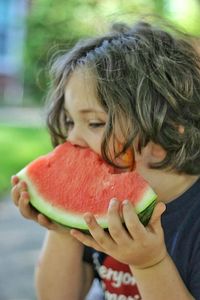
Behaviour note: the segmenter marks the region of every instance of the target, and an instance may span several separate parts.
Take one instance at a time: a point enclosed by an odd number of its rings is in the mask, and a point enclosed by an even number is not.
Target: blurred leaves
[[[16,126],[0,125],[0,146],[1,144],[0,153],[0,196],[10,188],[10,177],[20,171],[23,167],[34,159],[41,155],[45,154],[52,149],[50,139],[46,129],[41,127],[35,128],[22,127]],[[12,141],[17,141],[15,143]]]
[[[25,100],[31,98],[38,104],[42,104],[42,98],[47,90],[48,80],[46,71],[49,59],[53,54],[61,49],[68,49],[80,38],[103,32],[113,20],[130,22],[131,24],[139,15],[147,13],[153,13],[166,17],[175,21],[177,25],[186,25],[185,27],[192,32],[198,34],[200,29],[199,26],[199,11],[200,5],[198,0],[134,0],[87,0],[83,1],[79,0],[61,0],[57,1],[51,0],[33,0],[30,9],[30,13],[27,20],[27,37],[25,53]]]

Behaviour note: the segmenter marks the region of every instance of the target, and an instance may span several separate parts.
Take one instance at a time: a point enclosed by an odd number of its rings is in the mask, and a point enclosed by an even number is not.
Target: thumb
[[[155,207],[152,215],[148,225],[155,231],[160,230],[161,228],[161,216],[164,212],[166,209],[166,205],[162,202],[158,202]]]

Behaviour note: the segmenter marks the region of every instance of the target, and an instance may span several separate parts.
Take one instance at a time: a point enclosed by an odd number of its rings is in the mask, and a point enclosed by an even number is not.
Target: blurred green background
[[[30,161],[38,156],[47,152],[51,149],[51,144],[44,123],[36,118],[30,125],[29,118],[24,118],[26,114],[25,108],[29,108],[30,117],[34,116],[32,108],[38,116],[41,109],[44,105],[44,98],[48,85],[47,67],[50,56],[60,49],[69,49],[79,38],[102,32],[114,21],[123,21],[131,23],[140,15],[152,13],[168,19],[179,28],[185,30],[199,38],[200,32],[200,0],[137,0],[133,1],[129,0],[87,0],[83,1],[79,0],[61,0],[57,1],[51,0],[38,0],[30,1],[26,0],[12,1],[6,1],[0,0],[0,9],[9,10],[9,5],[15,5],[17,13],[22,15],[14,25],[12,20],[12,29],[21,30],[18,41],[13,42],[15,46],[13,53],[10,57],[10,62],[17,56],[20,62],[17,66],[15,72],[12,72],[8,61],[5,66],[0,65],[0,185],[0,196],[10,190],[10,177],[18,171]],[[0,14],[0,23],[4,24],[4,30],[8,34],[8,28],[11,28],[9,20],[4,18]],[[0,60],[6,49],[0,48]],[[16,44],[21,40],[21,47],[16,51]],[[22,9],[20,8],[19,3],[23,3]]]
[[[28,163],[35,158],[40,155],[47,153],[51,148],[50,144],[49,137],[45,128],[19,126],[12,126],[4,124],[0,124],[0,146],[1,144],[0,153],[0,196],[8,190],[10,186],[10,181],[11,175],[15,174]]]

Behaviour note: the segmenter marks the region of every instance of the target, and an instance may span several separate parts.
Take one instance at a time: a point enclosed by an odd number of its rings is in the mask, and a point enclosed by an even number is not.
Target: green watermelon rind
[[[70,228],[75,228],[87,231],[88,227],[84,219],[82,214],[69,213],[63,210],[56,207],[44,200],[44,198],[40,196],[26,172],[26,167],[20,171],[17,175],[21,180],[25,180],[27,184],[30,197],[30,202],[33,207],[41,213],[48,217],[50,219],[62,225],[66,226]],[[135,206],[135,210],[141,222],[146,226],[148,223],[156,203],[157,196],[153,190],[149,186],[143,195],[143,199]],[[98,224],[103,228],[108,228],[108,222],[106,216],[98,216],[97,219]]]

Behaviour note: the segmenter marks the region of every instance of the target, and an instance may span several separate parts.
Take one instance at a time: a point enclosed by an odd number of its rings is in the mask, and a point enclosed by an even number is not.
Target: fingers
[[[108,211],[108,226],[109,234],[107,234],[101,226],[97,222],[95,218],[92,214],[88,213],[85,214],[84,218],[88,226],[91,236],[88,236],[76,230],[71,230],[71,234],[81,242],[87,246],[92,247],[101,251],[106,249],[107,252],[112,251],[115,246],[120,245],[130,245],[132,240],[141,240],[146,237],[147,233],[145,227],[141,223],[138,218],[134,210],[133,205],[129,201],[125,201],[122,210],[123,214],[124,222],[126,226],[127,230],[125,228],[123,224],[122,219],[120,216],[120,202],[116,199],[112,199],[109,206]]]
[[[20,197],[19,187],[17,185],[13,187],[11,191],[11,197],[13,201],[13,203],[17,206],[18,206],[18,202]]]
[[[16,185],[19,181],[19,178],[15,175],[11,177],[11,182],[12,186]]]
[[[108,210],[108,215],[109,231],[110,235],[114,241],[118,244],[126,244],[130,243],[130,238],[122,222],[122,218],[120,216],[120,202],[116,199],[112,199],[110,202],[110,204]]]
[[[29,201],[30,201],[29,194],[27,189],[27,185],[25,181],[19,181],[19,179],[17,176],[13,176],[12,178],[12,182],[13,186],[11,193],[12,199],[14,203],[19,209],[20,213],[26,218],[36,220],[36,211],[30,206]]]
[[[49,219],[47,217],[40,213],[37,213],[36,219],[37,217],[37,221],[42,227],[46,227],[44,228],[51,230],[55,230],[59,228],[57,227],[61,227],[59,225],[55,224]]]
[[[73,229],[70,231],[71,235],[85,245],[93,248],[99,251],[104,251],[104,250],[108,251],[112,250],[115,245],[112,239],[111,238],[97,222],[94,216],[90,213],[85,213],[84,218],[88,226],[91,236],[84,234],[81,232],[77,230]]]
[[[33,219],[31,220],[37,221],[37,217],[38,213],[30,204],[29,202],[30,200],[29,193],[27,191],[23,191],[22,193],[21,191],[20,197],[18,203],[19,210],[22,216],[27,219]]]
[[[47,218],[41,214],[35,209],[30,205],[30,197],[28,191],[27,185],[25,181],[20,181],[18,177],[17,176],[13,176],[11,180],[11,183],[13,186],[11,193],[12,199],[15,205],[18,207],[21,214],[24,218],[33,220],[39,223],[40,225],[50,229],[54,227],[52,222]]]
[[[22,181],[20,182],[18,178],[18,177],[15,176],[12,181],[13,187],[11,191],[11,196],[13,201],[16,206],[18,206],[18,201],[19,203],[20,196],[23,191],[27,191],[27,187],[26,182]]]
[[[80,242],[86,246],[90,247],[98,251],[103,252],[103,248],[92,238],[92,236],[87,235],[75,229],[71,229],[73,230],[70,230],[70,234]]]
[[[126,200],[124,201],[123,202],[123,215],[125,223],[125,224],[130,235],[134,240],[142,240],[146,238],[147,231],[146,230],[142,223],[140,222],[138,217],[136,213],[133,205],[127,200]]]
[[[160,218],[165,209],[165,205],[161,203],[157,204],[154,211],[151,219],[149,225],[145,227],[140,221],[136,213],[133,205],[128,200],[122,201],[122,218],[120,212],[120,202],[116,200],[112,200],[108,209],[108,226],[109,234],[100,227],[93,215],[89,213],[85,214],[85,220],[88,226],[91,235],[87,235],[77,230],[71,230],[70,232],[72,236],[85,245],[107,254],[124,263],[138,267],[151,266],[155,263],[155,259],[160,258],[160,254],[166,253],[166,248],[164,242],[164,237],[160,221]],[[123,227],[124,222],[127,230]]]
[[[114,244],[111,238],[97,222],[95,218],[92,214],[88,213],[86,213],[84,217],[85,220],[87,224],[92,237],[96,240],[96,241],[102,248],[111,249],[114,247]]]
[[[32,220],[38,223],[43,227],[50,230],[54,230],[65,231],[66,233],[66,229],[59,225],[53,222],[45,216],[36,210],[30,203],[30,196],[28,192],[28,188],[26,182],[24,181],[20,181],[20,180],[17,176],[13,176],[11,179],[11,183],[13,187],[11,192],[11,196],[14,203],[19,209],[19,210],[21,214],[24,218]]]
[[[28,192],[25,191],[21,193],[18,204],[19,210],[21,214],[24,218],[32,220],[38,223],[43,227],[50,230],[60,230],[60,226],[56,224],[55,224],[49,219],[45,216],[39,212],[31,205],[30,204],[30,197]]]
[[[158,202],[154,210],[150,220],[148,226],[149,227],[156,232],[162,229],[161,222],[161,216],[164,212],[166,209],[166,207],[164,203],[160,202]]]

